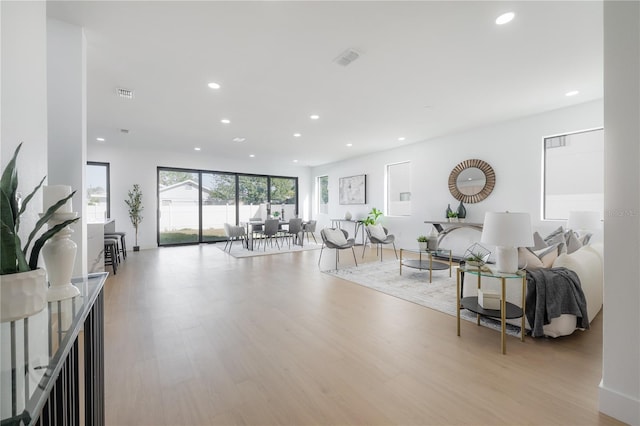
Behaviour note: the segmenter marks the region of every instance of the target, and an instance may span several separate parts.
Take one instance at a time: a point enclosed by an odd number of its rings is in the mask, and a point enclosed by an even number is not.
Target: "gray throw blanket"
[[[589,328],[586,300],[578,277],[575,272],[564,267],[547,269],[527,270],[526,316],[531,328],[531,336],[536,337],[544,336],[543,326],[550,323],[552,318],[556,318],[563,314],[571,314],[577,316],[577,327],[585,329]]]

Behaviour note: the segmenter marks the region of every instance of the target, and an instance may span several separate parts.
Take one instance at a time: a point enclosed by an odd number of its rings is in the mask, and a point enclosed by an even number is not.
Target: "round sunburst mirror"
[[[495,185],[495,173],[491,166],[483,160],[475,159],[470,159],[462,162],[455,166],[450,174],[448,182],[449,189],[454,198],[465,203],[476,203],[483,200],[488,197],[493,190]]]

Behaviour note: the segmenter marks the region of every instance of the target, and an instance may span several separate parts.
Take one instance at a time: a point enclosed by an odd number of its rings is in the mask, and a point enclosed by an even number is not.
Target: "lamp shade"
[[[509,212],[487,212],[485,215],[481,240],[482,243],[505,247],[529,247],[534,245],[530,217],[529,213]]]
[[[569,211],[569,217],[567,223],[567,228],[574,230],[588,230],[593,231],[599,228],[600,222],[600,213],[596,211]]]

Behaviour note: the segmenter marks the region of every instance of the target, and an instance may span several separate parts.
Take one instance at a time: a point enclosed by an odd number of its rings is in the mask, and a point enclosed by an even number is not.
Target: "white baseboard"
[[[599,386],[599,411],[609,416],[613,417],[630,425],[640,425],[640,400],[634,399],[630,396],[621,394],[613,390],[605,388],[601,382]]]

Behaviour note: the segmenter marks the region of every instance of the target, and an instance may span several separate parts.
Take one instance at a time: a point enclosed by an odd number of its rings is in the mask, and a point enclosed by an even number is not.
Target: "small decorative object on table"
[[[346,211],[344,217],[344,219],[350,221],[352,218],[352,214],[348,211]]]
[[[491,253],[488,249],[477,243],[475,243],[466,250],[464,255],[465,263],[470,266],[475,267],[481,267],[485,265]]]
[[[426,236],[422,235],[418,237],[417,238],[417,242],[418,240],[420,250],[422,251],[426,251],[428,248],[428,239]]]
[[[448,206],[446,210],[445,215],[446,218],[450,218],[451,217],[450,214],[454,212],[452,210],[449,203]]]
[[[458,217],[457,212],[454,212],[452,211],[448,213],[448,218],[449,222],[458,222]]]
[[[457,209],[457,216],[461,223],[465,221],[467,212],[465,206],[464,206],[462,201],[460,201],[460,203]]]

